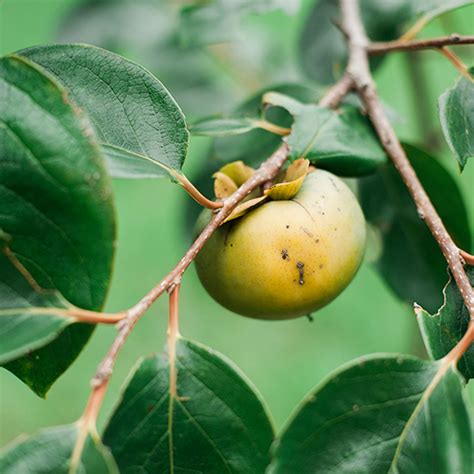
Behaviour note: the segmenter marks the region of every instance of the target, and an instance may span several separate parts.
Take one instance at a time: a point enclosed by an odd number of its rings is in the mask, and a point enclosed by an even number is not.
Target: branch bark
[[[474,36],[462,36],[456,33],[448,36],[426,39],[413,40],[409,41],[401,39],[385,42],[374,42],[368,45],[367,52],[371,55],[378,55],[396,51],[414,51],[430,49],[439,49],[445,46],[464,45],[474,44]]]
[[[352,79],[356,89],[365,106],[368,115],[386,152],[399,172],[415,203],[419,214],[425,221],[446,259],[472,320],[474,320],[474,291],[464,269],[460,254],[460,249],[456,246],[435,209],[409,161],[396,135],[394,130],[386,116],[377,94],[376,87],[370,72],[368,57],[369,42],[361,20],[359,8],[357,0],[340,0],[344,31],[346,32],[349,50],[349,60],[346,72]]]

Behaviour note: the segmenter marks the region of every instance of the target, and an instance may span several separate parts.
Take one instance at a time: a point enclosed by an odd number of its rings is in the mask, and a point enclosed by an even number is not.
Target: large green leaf
[[[402,299],[410,303],[417,302],[431,312],[437,311],[442,302],[442,292],[446,279],[447,264],[436,242],[422,219],[417,213],[414,203],[399,175],[398,171],[391,164],[385,166],[375,175],[361,180],[359,186],[361,203],[367,220],[377,227],[381,234],[383,243],[383,250],[376,264],[383,277],[395,293]],[[411,145],[404,145],[408,157],[425,189],[455,242],[462,248],[469,248],[471,240],[466,207],[460,191],[454,179],[432,156]]]
[[[71,101],[65,90],[26,59],[14,56],[0,59],[0,148],[0,246],[10,258],[1,257],[0,285],[2,318],[10,318],[5,311],[33,304],[42,306],[61,304],[60,298],[82,308],[97,310],[101,308],[109,285],[114,251],[115,229],[115,218],[110,183],[102,162],[100,150],[93,142],[93,135],[86,119]],[[24,355],[6,366],[39,394],[44,395],[49,387],[74,360],[90,336],[93,326],[73,325],[66,329],[58,339],[42,349],[35,349],[53,339],[68,322],[47,316],[27,315],[17,313],[19,327],[15,329],[3,319],[4,330],[20,331],[8,344],[4,361]],[[61,298],[49,291],[36,295],[23,279],[22,275],[43,289],[55,289]],[[34,321],[29,329],[28,319],[44,316],[44,322]],[[12,263],[23,272],[13,276]],[[9,338],[10,333],[5,332],[4,337]]]
[[[474,156],[474,83],[464,77],[460,77],[452,88],[448,89],[438,99],[439,117],[446,140],[457,159],[462,171],[468,159]],[[474,73],[474,67],[470,70]]]
[[[300,40],[300,55],[303,67],[309,76],[321,84],[330,84],[343,73],[347,57],[346,43],[342,32],[334,25],[340,17],[339,3],[334,0],[317,0],[306,21]],[[361,0],[360,5],[363,21],[369,37],[373,40],[380,41],[386,41],[399,37],[402,31],[402,26],[411,16],[410,0],[395,1]],[[376,58],[371,64],[375,66],[380,63],[380,58]]]
[[[355,176],[373,173],[378,167],[387,162],[387,157],[368,119],[362,116],[357,108],[347,105],[335,111],[328,108],[310,104],[303,104],[290,97],[279,94],[271,93],[266,96],[270,103],[284,108],[294,116],[294,121],[290,134],[287,139],[290,150],[290,158],[295,159],[305,157],[318,167],[326,169],[343,176]]]
[[[96,435],[91,433],[87,436],[80,460],[73,470],[71,467],[71,457],[78,434],[78,427],[74,425],[67,425],[43,430],[32,436],[25,439],[22,437],[5,448],[0,454],[0,473],[5,474],[41,474],[45,473],[66,474],[84,473],[89,474],[118,474],[118,469],[109,450],[103,445]]]
[[[451,278],[444,290],[444,302],[436,314],[432,315],[422,309],[418,312],[417,317],[426,347],[430,355],[434,359],[440,359],[446,355],[459,341],[467,330],[470,319],[470,316],[455,281]],[[466,379],[474,378],[474,345],[471,345],[460,360],[458,364],[459,369]],[[473,286],[474,286],[474,267],[467,267],[467,273]]]
[[[177,373],[177,396],[170,393],[169,375],[170,367],[168,357],[164,355],[150,357],[142,361],[133,375],[105,431],[103,442],[111,448],[121,473],[202,472],[207,474],[236,473],[258,474],[264,472],[269,460],[269,450],[273,437],[272,428],[266,411],[258,395],[236,368],[219,354],[205,347],[179,338],[177,345],[176,363]]]
[[[268,472],[274,474],[296,472],[300,474],[335,472],[340,473],[416,473],[425,472],[471,474],[473,458],[471,425],[468,410],[463,396],[461,376],[450,367],[444,373],[439,362],[428,362],[402,355],[374,355],[358,359],[339,369],[309,395],[292,418],[275,444],[273,460]]]
[[[74,101],[86,111],[91,120],[99,141],[108,160],[109,173],[113,176],[123,178],[135,178],[150,177],[154,169],[153,177],[166,176],[180,170],[186,155],[188,143],[188,136],[184,116],[176,102],[164,86],[150,73],[140,66],[108,51],[96,47],[84,45],[55,45],[30,48],[19,53],[52,73],[68,90]]]

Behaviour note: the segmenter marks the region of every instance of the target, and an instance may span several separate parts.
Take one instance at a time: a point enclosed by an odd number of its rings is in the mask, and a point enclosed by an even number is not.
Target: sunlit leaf
[[[147,172],[151,174],[150,162],[156,165],[154,171],[154,177],[167,176],[172,171],[180,171],[187,153],[188,137],[184,116],[176,102],[161,82],[144,68],[115,54],[96,47],[84,45],[55,45],[30,48],[19,53],[52,73],[68,90],[74,101],[87,112],[109,164],[109,170],[113,176],[118,167],[118,177],[138,178],[142,176],[141,166],[146,166]],[[135,162],[145,161],[147,165],[138,163],[140,170],[135,166]]]
[[[59,337],[45,347],[38,349],[55,337],[70,322],[47,316],[30,324],[32,316],[18,313],[13,320],[5,311],[32,305],[62,305],[62,299],[82,308],[98,310],[103,304],[110,280],[114,250],[115,228],[114,212],[110,183],[104,168],[99,147],[94,144],[94,136],[86,119],[71,101],[65,90],[26,59],[14,57],[0,59],[0,147],[0,249],[9,255],[0,259],[0,311],[5,330],[14,330],[15,338],[5,332],[4,361],[10,361],[7,367],[40,395],[44,395],[49,387],[74,360],[90,336],[93,327],[82,325],[69,326]],[[57,290],[39,294],[21,274],[21,270],[38,287]],[[15,330],[9,323],[19,325]]]
[[[248,382],[230,362],[212,350],[187,340],[179,339],[177,346],[177,394],[172,394],[170,388],[170,363],[168,357],[164,355],[149,357],[141,361],[124,392],[122,398],[105,431],[104,443],[110,447],[119,467],[121,473],[133,473],[139,471],[145,473],[170,472],[236,473],[263,474],[269,461],[269,450],[273,437],[272,428],[266,411],[260,399]]]

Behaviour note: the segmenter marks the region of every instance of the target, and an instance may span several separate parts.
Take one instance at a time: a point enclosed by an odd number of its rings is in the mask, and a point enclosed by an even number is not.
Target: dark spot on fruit
[[[287,249],[282,249],[281,253],[282,259],[286,260],[287,258],[289,261],[289,257]]]
[[[338,206],[337,211],[340,212],[341,212],[341,210]]]
[[[319,268],[321,269],[325,266],[323,264],[319,264]]]
[[[233,247],[233,244],[230,244],[230,247]]]
[[[301,285],[305,284],[304,283],[304,263],[302,262],[297,262],[296,266],[298,270],[299,274],[299,278],[298,283]]]
[[[320,239],[315,239],[315,243],[319,243]]]
[[[288,225],[286,225],[286,229],[289,229],[290,226]]]
[[[334,227],[334,231],[337,231],[337,227]]]

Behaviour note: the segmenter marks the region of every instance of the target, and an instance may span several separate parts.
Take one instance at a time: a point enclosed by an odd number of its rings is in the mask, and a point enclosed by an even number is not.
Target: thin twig
[[[464,262],[472,266],[474,266],[474,255],[471,254],[461,249],[459,250],[461,258],[465,261]]]
[[[465,64],[461,60],[458,56],[446,47],[442,47],[437,50],[446,57],[462,75],[472,82],[474,82],[473,78],[469,72],[469,70]]]
[[[357,0],[340,0],[344,27],[348,35],[349,57],[347,72],[353,80],[357,91],[365,106],[368,115],[386,152],[399,172],[415,203],[419,214],[424,219],[445,257],[472,320],[474,320],[474,291],[466,274],[460,256],[459,250],[453,241],[417,176],[406,155],[396,135],[394,130],[386,116],[377,94],[376,87],[370,72],[367,50],[369,43],[361,19]]]
[[[456,33],[448,36],[426,39],[413,40],[409,41],[401,39],[385,42],[373,42],[368,45],[367,50],[370,55],[378,55],[396,51],[413,51],[431,49],[438,49],[445,46],[464,45],[474,44],[474,36],[462,36]]]

